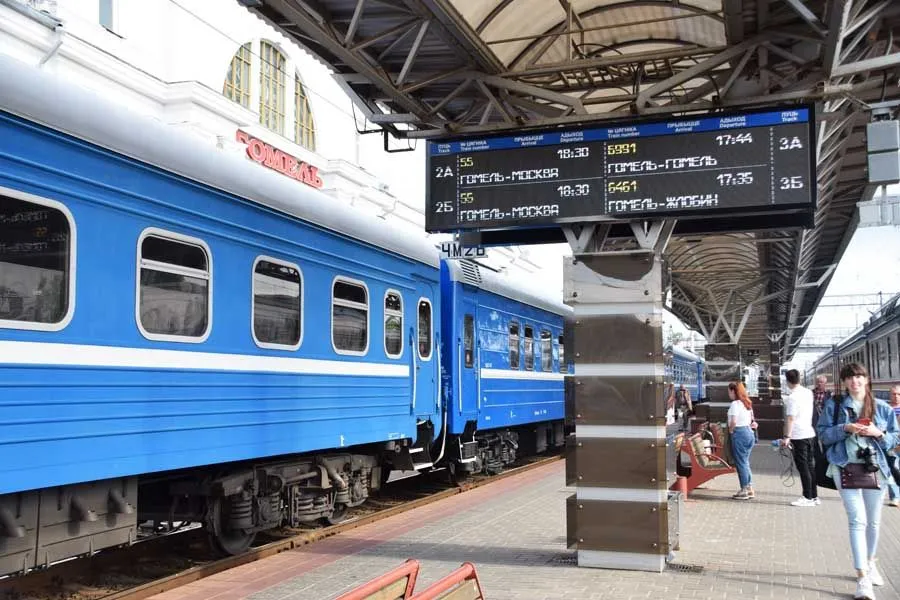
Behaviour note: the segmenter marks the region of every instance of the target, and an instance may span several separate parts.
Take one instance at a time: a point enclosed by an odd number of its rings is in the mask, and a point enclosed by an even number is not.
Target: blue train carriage
[[[900,385],[900,294],[897,294],[884,303],[865,325],[867,359],[866,364],[870,374],[871,384],[875,397],[888,401],[891,387]]]
[[[666,380],[674,383],[676,391],[682,384],[689,392],[693,402],[703,402],[706,398],[705,375],[705,360],[701,357],[679,347],[670,345],[666,349],[665,353],[666,359],[665,369],[666,375]]]
[[[439,353],[440,278],[437,251],[424,235],[410,234],[336,204],[331,198],[237,157],[215,151],[190,136],[123,109],[7,57],[0,60],[0,276],[0,576],[135,540],[139,521],[204,522],[221,551],[235,553],[245,550],[259,529],[338,518],[346,507],[362,503],[392,467],[418,463],[415,448],[429,448],[441,417]]]
[[[565,352],[564,329],[566,319],[571,317],[572,309],[556,298],[509,281],[468,261],[441,261],[441,292],[443,308],[444,382],[448,422],[445,460],[452,473],[461,475],[480,472],[495,473],[515,460],[518,453],[531,454],[564,445],[564,376],[573,370]]]
[[[838,378],[840,367],[850,362],[855,362],[865,365],[870,375],[870,382],[875,396],[888,401],[890,388],[900,384],[900,293],[883,304],[858,331],[839,344],[831,354],[836,355],[838,360],[832,361],[836,393],[841,391],[842,385]],[[828,360],[823,356],[817,363]]]
[[[836,347],[821,356],[815,361],[811,370],[808,386],[811,390],[815,385],[815,379],[819,376],[824,376],[827,382],[826,385],[834,393],[839,393],[839,381],[838,370],[840,365],[839,356]]]

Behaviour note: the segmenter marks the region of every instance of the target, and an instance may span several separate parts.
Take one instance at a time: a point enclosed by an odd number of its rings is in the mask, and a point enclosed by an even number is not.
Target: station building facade
[[[167,124],[190,132],[221,152],[237,153],[296,181],[297,186],[311,186],[356,209],[421,230],[424,226],[425,143],[389,139],[389,152],[385,152],[383,136],[361,116],[331,74],[328,67],[234,1],[214,2],[199,0],[0,0],[0,52],[18,59]],[[527,250],[498,248],[490,251],[484,263],[512,275],[536,272],[540,266],[527,257]]]

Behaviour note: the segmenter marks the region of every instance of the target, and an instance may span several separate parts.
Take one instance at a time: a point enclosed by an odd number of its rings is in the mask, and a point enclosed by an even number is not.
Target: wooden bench
[[[409,600],[412,596],[420,565],[418,561],[413,559],[408,559],[405,563],[389,572],[374,579],[340,596],[337,600]]]
[[[485,599],[474,565],[468,562],[464,563],[456,570],[419,593],[413,594],[420,566],[417,560],[409,559],[402,565],[340,596],[337,600],[481,600]]]
[[[713,452],[724,459],[726,463],[733,465],[734,463],[730,445],[730,434],[727,428],[718,423],[710,422],[708,427],[713,437]]]
[[[465,562],[459,568],[421,592],[413,596],[411,600],[484,600],[484,595],[473,563]]]
[[[699,434],[694,434],[680,445],[676,445],[677,457],[683,451],[690,457],[690,473],[686,477],[686,488],[689,493],[704,483],[720,475],[734,473],[736,469],[718,455],[706,450],[703,443],[703,437]],[[669,489],[677,490],[679,485],[677,480]],[[678,436],[676,436],[676,444],[678,444]]]

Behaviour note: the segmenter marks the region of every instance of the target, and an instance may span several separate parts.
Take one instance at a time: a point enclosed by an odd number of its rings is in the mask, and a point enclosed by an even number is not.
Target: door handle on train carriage
[[[414,334],[412,326],[409,331],[410,332],[409,336],[410,358],[411,364],[412,386],[411,412],[415,414],[417,387],[417,374],[418,366],[416,362],[416,351],[417,349],[414,345]]]
[[[456,374],[457,376],[457,390],[459,413],[463,414],[463,403],[462,384],[463,360],[463,345],[462,340],[458,338],[458,358]]]
[[[441,380],[440,376],[441,372],[441,357],[440,334],[435,334],[435,347],[434,351],[435,357],[435,364],[433,372],[437,374],[437,380],[434,381],[436,390],[436,400],[435,404],[436,410],[439,414],[441,411]]]
[[[481,345],[480,341],[476,344],[475,366],[476,368],[474,369],[476,380],[477,404],[477,409],[480,413],[482,399],[481,394],[481,378],[480,374],[481,364],[480,357]]]

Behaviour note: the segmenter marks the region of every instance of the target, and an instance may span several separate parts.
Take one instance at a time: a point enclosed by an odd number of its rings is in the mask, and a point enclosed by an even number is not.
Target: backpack
[[[827,476],[827,472],[830,464],[825,454],[824,448],[821,441],[817,440],[815,446],[816,486],[834,490],[838,489],[832,477]],[[832,397],[835,404],[833,416],[832,426],[836,426],[838,422],[838,418],[840,410],[840,396]]]

